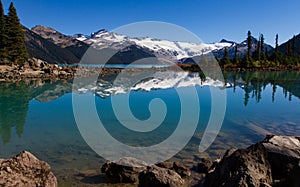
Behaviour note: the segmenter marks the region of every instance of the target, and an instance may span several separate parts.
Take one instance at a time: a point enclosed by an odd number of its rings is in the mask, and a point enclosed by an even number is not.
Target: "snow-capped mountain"
[[[137,46],[153,53],[156,57],[161,58],[167,59],[173,61],[177,61],[181,59],[186,58],[197,56],[222,49],[225,47],[232,47],[235,43],[223,40],[219,42],[211,44],[199,43],[182,42],[178,41],[173,41],[158,39],[148,37],[144,37],[136,38],[118,34],[113,32],[109,32],[105,30],[101,30],[91,34],[90,39],[82,35],[77,35],[76,39],[92,45],[97,48],[101,49],[106,48],[110,48],[120,50],[128,46],[133,46],[131,45]]]
[[[211,52],[220,60],[224,55],[224,49],[228,47],[229,58],[234,58],[235,54],[235,48],[237,45],[237,56],[241,58],[245,56],[247,52],[247,42],[246,40],[238,44],[234,42],[223,39],[219,42],[210,44],[202,43],[194,43],[178,41],[172,41],[147,37],[131,37],[107,31],[103,29],[93,33],[89,36],[81,34],[76,34],[71,37],[63,34],[51,28],[43,26],[36,26],[30,30],[26,30],[27,42],[27,46],[32,57],[40,58],[51,63],[79,63],[82,57],[90,46],[100,49],[107,48],[114,49],[118,51],[107,63],[114,64],[128,64],[141,59],[149,57],[155,57],[171,61],[177,63],[194,63],[193,57],[201,58],[202,54],[206,55]],[[256,50],[258,42],[256,38],[252,37],[252,53]],[[33,37],[33,34],[38,35],[45,39],[41,47],[41,42],[34,43],[38,36]],[[274,51],[273,47],[267,44],[264,44],[264,50],[267,49],[270,55]],[[57,59],[57,56],[63,58]]]
[[[80,41],[84,41],[88,39],[90,37],[82,34],[75,34],[71,37],[75,38]]]

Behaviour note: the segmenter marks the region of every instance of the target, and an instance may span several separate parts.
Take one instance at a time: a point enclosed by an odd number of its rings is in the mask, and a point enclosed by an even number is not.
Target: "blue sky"
[[[1,0],[7,11],[10,2],[13,1],[17,9],[22,24],[30,28],[36,25],[50,26],[63,33],[69,35],[76,33],[88,34],[103,28],[111,30],[126,24],[141,21],[163,21],[179,25],[193,32],[205,42],[209,43],[217,41],[223,38],[240,42],[245,38],[248,30],[251,30],[253,36],[257,37],[260,33],[264,34],[267,43],[274,45],[274,39],[277,32],[279,35],[279,42],[282,43],[296,34],[300,33],[300,16],[299,12],[300,0],[151,0],[51,0]]]

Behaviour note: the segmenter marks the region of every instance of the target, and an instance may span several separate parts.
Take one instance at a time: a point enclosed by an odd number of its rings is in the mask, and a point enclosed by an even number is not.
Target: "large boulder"
[[[145,170],[147,165],[145,162],[129,157],[124,157],[117,161],[113,162],[109,162],[104,164],[101,169],[102,173],[106,173],[104,174],[109,178],[116,180],[117,182],[128,183],[133,183],[138,182],[138,176],[141,171]]]
[[[57,186],[57,179],[51,171],[50,166],[46,162],[38,160],[35,156],[30,153],[26,151],[24,151],[19,154],[7,160],[0,160],[0,186],[25,186],[23,187],[32,186],[49,187],[53,187]]]
[[[156,166],[151,166],[146,169],[139,174],[139,186],[142,187],[154,187],[152,186],[159,187],[179,187],[186,186],[186,184],[179,174],[174,171],[169,169]]]
[[[178,162],[163,162],[156,165],[150,166],[143,161],[128,157],[124,157],[117,161],[105,163],[100,170],[105,174],[107,178],[113,182],[130,183],[139,183],[140,186],[183,186],[185,179],[191,175],[191,171],[182,164]]]
[[[216,186],[299,186],[300,160],[300,144],[299,137],[290,137],[286,136],[268,135],[263,141],[251,146],[246,149],[240,149],[231,152],[227,152],[222,159],[216,166],[214,170],[206,176],[204,186],[208,186],[212,187]]]
[[[189,177],[191,174],[191,172],[189,168],[185,167],[182,163],[178,162],[164,162],[156,164],[156,166],[163,168],[169,169],[175,171],[177,173],[182,177]]]
[[[270,164],[272,173],[273,185],[276,186],[300,186],[300,177],[299,173],[300,169],[300,137],[282,136],[270,135],[263,141],[260,143],[264,146],[268,156],[268,160]]]
[[[197,165],[199,174],[200,173],[204,173],[206,174],[210,171],[210,167],[211,168],[213,164],[211,160],[204,158],[202,158],[201,163],[200,161]]]
[[[29,61],[24,64],[27,66],[28,66],[29,65],[31,68],[36,69],[42,69],[48,65],[48,63],[40,59],[35,58],[31,58],[28,60]],[[26,64],[28,63],[28,65]]]

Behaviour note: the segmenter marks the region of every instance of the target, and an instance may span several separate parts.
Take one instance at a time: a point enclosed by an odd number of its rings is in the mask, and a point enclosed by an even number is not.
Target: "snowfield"
[[[93,46],[100,49],[105,48],[110,48],[119,50],[131,45],[136,45],[140,47],[145,48],[153,52],[155,56],[167,58],[171,60],[177,60],[191,57],[198,56],[209,53],[213,51],[222,49],[225,47],[232,47],[234,44],[230,42],[219,42],[211,44],[199,43],[182,42],[176,41],[172,41],[156,39],[148,37],[134,38],[112,32],[104,31],[106,30],[102,30],[94,34],[89,38],[82,36],[75,39],[83,41],[89,44],[93,44]]]

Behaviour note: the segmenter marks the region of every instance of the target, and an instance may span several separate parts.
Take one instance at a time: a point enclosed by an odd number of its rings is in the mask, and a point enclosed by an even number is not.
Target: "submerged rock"
[[[30,153],[26,151],[24,151],[19,154],[7,160],[0,159],[0,186],[23,186],[25,187],[30,186],[53,187],[57,186],[57,179],[51,171],[50,166],[46,162],[38,160],[35,156]]]
[[[205,181],[204,186],[245,186],[299,186],[300,168],[299,170],[300,158],[300,144],[299,137],[294,137],[271,135],[266,137],[263,141],[251,146],[246,149],[239,149],[234,151],[230,151],[225,154],[220,163],[217,164],[213,172],[207,174]]]

